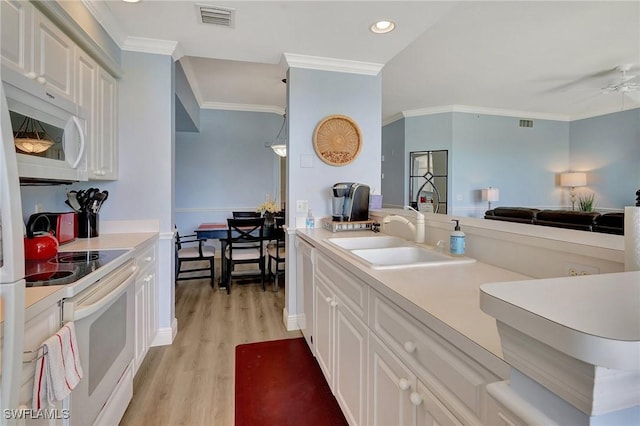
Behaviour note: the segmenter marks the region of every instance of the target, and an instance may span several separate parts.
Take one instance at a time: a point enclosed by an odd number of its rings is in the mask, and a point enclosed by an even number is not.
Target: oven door
[[[70,421],[72,425],[89,425],[93,424],[101,410],[112,394],[122,375],[133,359],[134,349],[134,283],[138,268],[133,260],[128,263],[78,295],[63,301],[63,317],[65,321],[74,321],[81,364],[85,375],[71,395],[70,408]]]

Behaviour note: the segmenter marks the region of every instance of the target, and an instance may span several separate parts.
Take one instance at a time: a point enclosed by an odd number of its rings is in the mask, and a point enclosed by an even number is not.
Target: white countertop
[[[391,270],[376,270],[369,268],[349,254],[326,241],[329,238],[368,236],[374,235],[368,231],[342,232],[333,233],[317,228],[313,230],[297,230],[298,235],[312,244],[323,254],[329,257],[369,284],[373,288],[384,295],[483,364],[487,368],[501,375],[507,374],[507,365],[503,361],[502,350],[495,319],[480,310],[479,303],[480,285],[494,282],[523,280],[530,279],[527,276],[480,262],[460,265],[416,267]]]
[[[481,286],[481,308],[497,319],[550,346],[575,358],[594,365],[623,370],[640,370],[640,272],[618,273],[490,284]]]
[[[158,233],[126,233],[121,234],[103,234],[98,237],[89,239],[77,239],[76,241],[59,246],[59,252],[79,251],[88,250],[121,249],[133,250],[149,244],[153,239],[158,237]],[[36,315],[42,310],[64,297],[66,293],[65,291],[67,286],[56,286],[26,287],[25,292],[25,321]],[[127,260],[119,258],[117,264],[109,264],[107,268],[101,268],[84,278],[82,280],[93,281],[110,272]],[[0,324],[3,320],[3,308],[1,300],[0,303]]]

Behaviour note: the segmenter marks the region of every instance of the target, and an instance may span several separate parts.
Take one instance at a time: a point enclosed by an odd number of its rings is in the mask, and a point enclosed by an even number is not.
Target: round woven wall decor
[[[331,165],[340,166],[351,164],[359,154],[362,146],[361,130],[352,118],[342,115],[331,115],[319,122],[315,129],[313,137],[314,148],[318,156],[325,162]]]

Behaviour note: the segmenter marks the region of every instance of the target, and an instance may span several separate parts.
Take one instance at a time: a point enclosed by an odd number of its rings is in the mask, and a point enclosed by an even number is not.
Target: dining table
[[[228,236],[228,230],[229,228],[227,222],[218,222],[214,223],[201,223],[194,231],[198,239],[204,238],[205,239],[216,239],[220,241],[221,253],[221,275],[219,279],[219,287],[223,288],[224,266],[224,254],[226,249]],[[265,225],[263,232],[263,241],[269,241],[276,238],[276,230],[275,225]]]

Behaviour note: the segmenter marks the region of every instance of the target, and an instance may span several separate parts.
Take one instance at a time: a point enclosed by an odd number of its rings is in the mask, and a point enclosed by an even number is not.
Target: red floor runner
[[[316,361],[303,338],[297,338],[240,345],[236,346],[235,399],[235,426],[259,425],[263,426],[278,425],[348,425]]]

